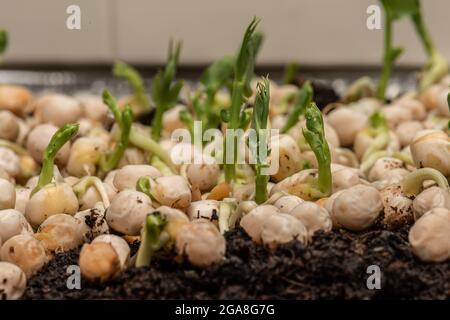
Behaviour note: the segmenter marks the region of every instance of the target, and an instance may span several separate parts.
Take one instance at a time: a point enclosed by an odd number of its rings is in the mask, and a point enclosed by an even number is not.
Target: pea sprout
[[[416,0],[418,10],[413,13],[411,18],[415,27],[417,33],[420,39],[428,57],[428,61],[426,66],[421,76],[420,81],[419,87],[420,91],[424,90],[447,74],[449,70],[449,66],[447,61],[437,49],[434,44],[425,26],[422,16],[420,5],[420,1]]]
[[[428,57],[428,62],[421,76],[418,90],[422,91],[443,77],[448,72],[449,68],[448,63],[434,45],[423,21],[420,2],[419,0],[380,0],[384,8],[385,14],[384,57],[382,73],[378,85],[376,95],[379,99],[384,100],[386,90],[393,64],[403,51],[403,48],[396,48],[392,46],[392,28],[394,22],[404,17],[408,17],[411,19]]]
[[[253,76],[256,53],[262,41],[262,36],[255,32],[259,21],[255,17],[246,29],[239,53],[237,57],[234,69],[234,78],[231,93],[231,105],[225,117],[228,122],[229,129],[236,130],[243,127],[249,120],[249,116],[243,110],[244,97],[248,97],[251,93],[250,84],[251,77]],[[226,182],[231,182],[235,177],[237,157],[237,149],[238,143],[236,135],[233,135],[233,145],[235,145],[232,164],[225,161],[224,169]],[[224,159],[227,159],[226,148],[224,148]],[[227,143],[226,138],[225,140],[225,146]]]
[[[252,127],[256,136],[256,143],[249,144],[249,147],[256,160],[255,165],[256,176],[255,181],[255,201],[260,204],[266,201],[268,197],[267,186],[270,177],[262,172],[262,168],[267,168],[268,166],[264,152],[268,148],[263,148],[264,150],[260,149],[267,144],[267,129],[269,109],[270,89],[269,81],[267,78],[257,84],[257,93],[253,110],[252,123]]]
[[[372,114],[369,119],[369,128],[365,129],[368,135],[374,139],[364,153],[362,160],[363,161],[367,160],[369,156],[375,152],[385,149],[389,142],[389,132],[386,120],[381,112],[377,111]]]
[[[314,91],[310,81],[306,81],[298,92],[296,99],[296,102],[290,114],[289,115],[287,120],[280,133],[285,133],[289,131],[292,127],[296,125],[301,115],[303,115],[307,106],[310,104],[313,98]]]
[[[167,233],[164,233],[164,229],[167,223],[166,219],[158,213],[153,213],[148,215],[147,215],[141,234],[141,243],[138,250],[137,254],[136,263],[136,267],[149,266],[154,252],[158,250],[163,247],[165,243],[170,239]]]
[[[37,185],[32,191],[31,196],[37,192],[46,185],[50,184],[53,178],[54,162],[56,155],[61,148],[71,139],[77,134],[79,128],[79,124],[66,124],[57,131],[52,137],[48,145],[43,157],[42,166],[40,174]]]
[[[99,194],[103,203],[103,205],[105,208],[109,207],[110,203],[109,198],[106,192],[102,182],[98,177],[94,176],[88,176],[81,178],[72,188],[78,199],[80,199],[87,191],[91,186],[93,186]]]
[[[403,189],[407,195],[417,195],[421,192],[424,180],[425,181],[431,180],[436,182],[438,186],[446,190],[450,191],[449,184],[445,176],[439,171],[435,169],[431,168],[422,168],[414,171],[408,174],[403,178],[402,183]]]
[[[121,111],[119,109],[116,100],[106,89],[103,94],[104,101],[110,109],[114,116],[114,117],[120,128],[125,128],[126,130],[121,129],[121,143],[118,144],[117,149],[111,156],[114,160],[120,161],[121,152],[123,152],[127,147],[123,148],[127,132],[128,120],[130,120],[130,125],[128,137],[128,141],[135,146],[151,153],[152,155],[157,157],[170,168],[173,172],[177,171],[176,167],[169,155],[156,141],[138,131],[132,124],[132,115],[131,110],[125,113],[127,120],[123,122],[123,116]]]
[[[120,160],[128,145],[131,128],[133,120],[133,113],[130,106],[126,104],[124,111],[120,112],[117,107],[117,103],[114,97],[106,90],[103,93],[103,101],[109,108],[112,112],[114,116],[115,120],[119,127],[121,131],[120,140],[116,144],[112,153],[108,155],[103,154],[100,160],[100,176],[101,176],[117,167]]]
[[[143,176],[139,178],[136,184],[136,190],[145,194],[153,198],[151,194],[150,185],[150,178],[147,176]]]
[[[318,108],[316,104],[312,102],[307,106],[305,111],[306,123],[306,128],[303,129],[303,135],[317,159],[318,163],[318,171],[317,188],[320,194],[324,197],[329,196],[332,190],[331,160],[329,147],[325,137],[323,117],[321,112]]]
[[[201,122],[204,130],[218,127],[221,120],[220,114],[224,107],[216,103],[215,98],[218,91],[224,86],[225,86],[232,76],[235,62],[235,58],[231,56],[226,56],[211,64],[203,73],[200,80],[204,88],[192,96],[191,102],[196,116]],[[188,128],[192,128],[192,116],[186,111],[181,113],[180,114],[180,119],[185,123]],[[192,135],[192,129],[190,129]]]
[[[162,120],[164,112],[175,106],[180,92],[183,85],[183,81],[177,81],[173,83],[176,74],[181,48],[181,42],[177,43],[174,50],[172,40],[169,44],[168,56],[168,60],[164,70],[160,70],[153,79],[151,84],[152,88],[152,98],[156,106],[156,110],[152,124],[151,136],[156,141],[160,140],[162,128]]]
[[[143,110],[149,110],[150,106],[149,99],[145,93],[144,82],[141,76],[137,70],[125,63],[119,61],[115,63],[113,70],[113,74],[118,77],[125,79],[129,82],[134,92],[133,95],[135,100]]]

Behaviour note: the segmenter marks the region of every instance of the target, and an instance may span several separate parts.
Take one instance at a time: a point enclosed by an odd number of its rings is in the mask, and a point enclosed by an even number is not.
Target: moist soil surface
[[[59,254],[38,274],[30,279],[23,299],[336,299],[448,299],[450,295],[450,263],[431,264],[422,262],[413,256],[407,240],[407,228],[394,232],[383,230],[374,230],[362,233],[354,233],[339,231],[328,233],[317,232],[312,241],[307,247],[295,241],[271,251],[259,245],[254,244],[241,228],[226,233],[227,245],[226,260],[203,270],[194,268],[186,264],[179,264],[172,259],[155,257],[150,267],[138,268],[131,268],[116,280],[105,284],[97,284],[82,280],[80,290],[69,290],[66,284],[69,276],[66,272],[68,266],[78,264],[79,249]],[[379,265],[381,272],[381,290],[368,290],[367,280],[373,272],[367,273],[367,268],[372,265]],[[131,250],[136,251],[137,243]]]

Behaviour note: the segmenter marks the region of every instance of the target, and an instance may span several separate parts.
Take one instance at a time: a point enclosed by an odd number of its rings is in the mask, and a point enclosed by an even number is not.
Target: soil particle
[[[314,101],[321,110],[331,103],[339,101],[339,97],[331,85],[322,81],[312,80],[311,82],[314,92]],[[301,74],[294,80],[293,84],[297,85],[301,88],[306,80]]]
[[[393,299],[448,299],[450,295],[450,263],[430,264],[424,263],[413,257],[407,241],[407,228],[394,232],[383,230],[373,230],[363,233],[354,233],[339,231],[328,233],[319,232],[315,235],[311,245],[305,246],[296,240],[273,251],[254,244],[241,228],[226,233],[227,245],[226,259],[222,262],[202,270],[183,264],[179,264],[172,259],[160,257],[153,260],[151,267],[131,268],[116,280],[105,284],[95,284],[82,280],[81,290],[67,290],[66,282],[69,276],[66,272],[67,266],[78,263],[79,249],[59,254],[37,275],[30,279],[23,299],[219,299]],[[381,270],[381,290],[367,290],[366,282],[369,275],[366,269],[371,265],[378,265]],[[136,252],[137,244],[133,244],[131,252]]]

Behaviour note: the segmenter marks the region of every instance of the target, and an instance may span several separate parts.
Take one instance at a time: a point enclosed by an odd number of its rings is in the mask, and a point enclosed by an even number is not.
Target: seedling
[[[61,148],[66,143],[71,139],[77,134],[79,128],[79,124],[67,124],[58,130],[53,136],[44,154],[43,159],[42,167],[41,171],[37,185],[33,190],[31,194],[33,195],[45,186],[51,183],[53,178],[54,163],[56,155]]]
[[[144,82],[141,76],[136,69],[130,66],[125,63],[117,61],[114,66],[113,72],[115,76],[122,78],[128,81],[131,86],[133,90],[133,98],[143,110],[148,111],[150,107],[149,100],[145,93]]]
[[[243,110],[244,98],[251,94],[250,83],[254,70],[254,65],[257,51],[261,43],[262,39],[261,34],[256,33],[256,28],[259,22],[255,17],[246,30],[237,58],[234,69],[234,77],[231,94],[231,105],[229,110],[221,117],[228,121],[228,128],[234,131],[245,126],[249,120],[248,114]],[[233,135],[234,154],[232,163],[225,162],[224,168],[225,172],[225,178],[227,182],[231,182],[235,178],[238,147],[238,139],[236,135]],[[227,148],[224,148],[224,159],[227,159]],[[227,145],[227,136],[225,140],[225,145]]]
[[[394,22],[404,17],[409,17],[412,21],[428,57],[428,62],[421,76],[419,86],[420,92],[437,81],[449,71],[448,63],[434,45],[423,21],[420,4],[420,0],[380,0],[384,8],[385,12],[384,56],[383,67],[376,94],[379,99],[384,100],[386,90],[393,64],[403,51],[403,48],[397,48],[392,46],[392,28]]]
[[[362,161],[368,160],[369,156],[378,151],[380,151],[386,148],[389,142],[389,130],[385,118],[381,112],[377,111],[377,112],[373,113],[369,119],[369,128],[364,129],[364,134],[366,134],[373,138],[373,140],[369,146],[363,154]]]
[[[165,218],[159,214],[149,214],[146,218],[144,226],[142,230],[141,239],[141,244],[138,250],[136,261],[136,267],[150,266],[151,259],[155,251],[159,250],[169,239],[168,234],[164,230],[167,224],[167,222]]]
[[[332,190],[331,159],[329,147],[325,137],[324,128],[324,124],[322,114],[315,103],[310,103],[306,108],[305,114],[306,120],[306,128],[303,129],[303,135],[317,159],[318,163],[318,178],[311,187],[316,190],[324,197],[329,196]]]
[[[167,63],[164,69],[159,71],[152,81],[152,98],[156,106],[156,111],[153,120],[151,133],[153,140],[158,141],[160,140],[162,128],[162,120],[164,112],[176,105],[179,94],[184,83],[180,80],[173,83],[176,74],[181,48],[181,44],[180,42],[176,44],[175,49],[173,49],[173,43],[170,41],[169,46]]]
[[[304,114],[306,108],[311,102],[313,98],[314,91],[310,81],[306,81],[302,87],[299,91],[297,95],[296,102],[281,131],[281,133],[286,133],[294,126],[298,123],[300,116]]]
[[[253,156],[256,160],[255,165],[256,176],[255,181],[255,200],[259,205],[268,199],[267,186],[270,176],[262,172],[262,169],[269,167],[267,160],[267,149],[267,129],[269,109],[270,89],[269,81],[267,78],[257,84],[257,94],[253,110],[252,123],[253,132],[256,137],[256,143],[250,143],[249,147]]]
[[[177,170],[169,155],[156,141],[140,132],[132,125],[132,111],[127,107],[122,113],[119,109],[115,98],[106,90],[103,92],[105,104],[107,104],[113,114],[116,121],[121,129],[121,137],[115,149],[108,159],[104,162],[104,166],[116,166],[128,144],[127,139],[127,133],[128,135],[128,142],[148,152],[152,153],[152,155],[157,157],[175,173]],[[128,123],[130,123],[130,128],[128,129]]]
[[[121,130],[120,139],[116,144],[113,151],[109,154],[103,154],[100,160],[100,171],[99,175],[102,176],[106,173],[116,168],[124,152],[128,145],[131,128],[133,120],[133,113],[131,109],[130,105],[126,105],[124,111],[120,111],[117,106],[117,103],[115,99],[106,89],[103,93],[103,102],[108,106],[110,110],[113,114],[116,122]]]

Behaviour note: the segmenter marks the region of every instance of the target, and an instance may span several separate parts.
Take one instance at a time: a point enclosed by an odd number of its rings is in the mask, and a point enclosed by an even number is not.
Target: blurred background
[[[258,61],[259,66],[281,66],[294,59],[301,66],[379,66],[382,56],[383,30],[369,30],[366,26],[368,5],[379,4],[377,0],[234,0],[223,1],[213,0],[88,0],[1,0],[0,5],[0,27],[6,28],[10,34],[10,45],[5,56],[6,65],[1,67],[14,68],[32,66],[51,66],[110,65],[116,58],[140,66],[162,65],[165,60],[169,38],[184,40],[180,63],[184,66],[194,66],[205,65],[225,54],[234,53],[239,45],[245,28],[254,15],[261,18],[260,28],[266,36]],[[421,0],[426,22],[436,44],[446,57],[450,57],[450,41],[448,35],[450,28],[450,0]],[[395,41],[397,46],[404,46],[406,50],[397,63],[404,66],[419,66],[425,62],[425,55],[409,21],[405,20],[395,25]],[[67,7],[75,4],[81,8],[81,30],[70,30],[66,28]]]

